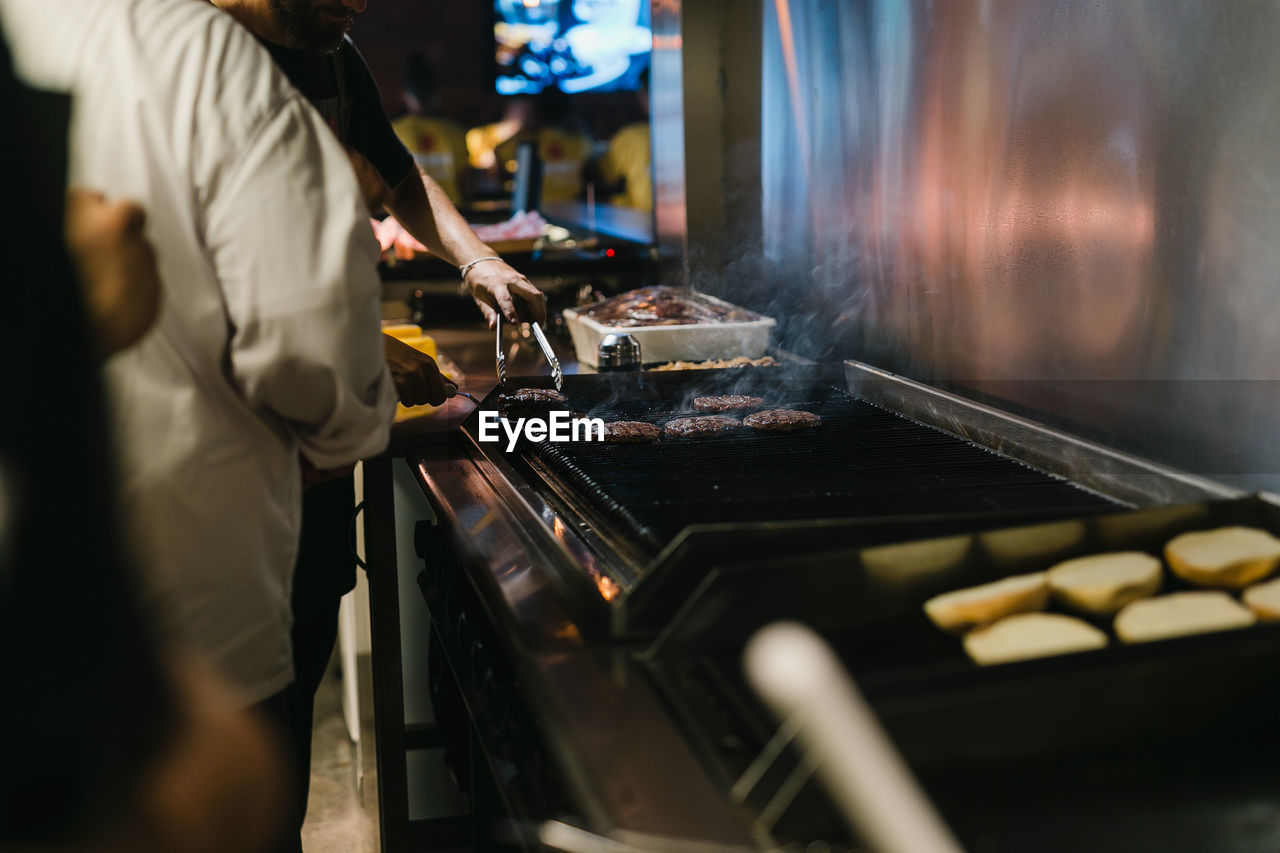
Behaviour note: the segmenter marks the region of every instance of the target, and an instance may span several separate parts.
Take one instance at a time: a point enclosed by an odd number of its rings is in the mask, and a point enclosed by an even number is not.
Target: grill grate
[[[707,440],[667,439],[648,445],[542,442],[522,448],[564,479],[631,538],[657,550],[691,524],[1013,511],[1114,506],[1110,501],[1064,481],[854,398],[828,382],[737,382],[728,390],[702,378],[684,383],[643,381],[627,388],[592,377],[569,377],[564,390],[577,411],[609,420],[642,420],[658,424],[692,413],[691,398],[704,393],[754,393],[765,398],[766,406],[812,410],[824,419],[820,428],[789,433],[760,433],[749,430]]]

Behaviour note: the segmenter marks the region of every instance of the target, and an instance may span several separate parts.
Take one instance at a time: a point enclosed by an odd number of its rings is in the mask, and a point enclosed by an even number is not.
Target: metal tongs
[[[554,386],[557,391],[562,391],[563,377],[561,366],[549,342],[539,324],[531,320],[530,324],[535,338],[544,356],[550,364]],[[506,358],[503,350],[502,333],[503,318],[499,312],[495,326],[496,336],[496,370],[500,387],[505,385],[507,376],[506,369]]]

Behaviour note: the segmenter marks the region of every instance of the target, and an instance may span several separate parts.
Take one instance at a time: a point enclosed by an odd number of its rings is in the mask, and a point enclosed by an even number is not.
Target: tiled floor
[[[377,818],[376,791],[373,784],[366,784],[364,792],[357,791],[356,747],[349,739],[342,712],[342,685],[337,670],[332,665],[317,695],[310,793],[308,812],[302,835],[305,853],[377,853],[379,845]]]

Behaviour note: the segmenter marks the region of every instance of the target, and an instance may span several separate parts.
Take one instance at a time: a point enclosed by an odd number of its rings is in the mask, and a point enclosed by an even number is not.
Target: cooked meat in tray
[[[666,286],[657,286],[637,289],[578,310],[581,314],[609,327],[644,327],[754,321],[762,318],[757,314],[686,289]]]

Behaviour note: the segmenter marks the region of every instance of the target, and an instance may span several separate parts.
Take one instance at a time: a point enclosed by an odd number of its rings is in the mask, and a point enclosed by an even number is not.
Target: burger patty
[[[622,443],[627,444],[653,442],[659,440],[660,430],[656,425],[645,422],[633,421],[619,421],[604,424],[604,442],[609,443]]]
[[[704,412],[720,413],[758,408],[764,403],[764,398],[744,395],[727,395],[725,396],[708,396],[695,398],[693,405],[696,410]]]
[[[695,438],[702,438],[734,431],[741,426],[741,422],[735,418],[719,415],[678,418],[667,423],[664,428],[664,434],[674,437]]]
[[[523,388],[510,392],[503,393],[500,398],[504,404],[533,405],[547,406],[567,403],[567,398],[562,394],[552,389],[534,388]]]
[[[770,431],[790,431],[815,427],[821,423],[821,419],[818,415],[805,411],[785,409],[772,409],[751,414],[744,418],[743,424],[748,427],[759,430]]]

